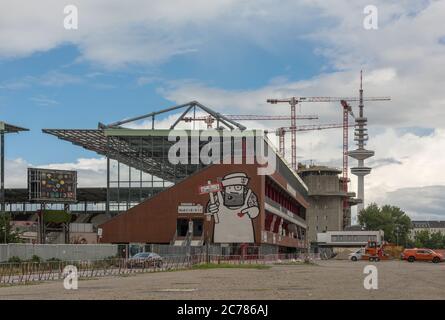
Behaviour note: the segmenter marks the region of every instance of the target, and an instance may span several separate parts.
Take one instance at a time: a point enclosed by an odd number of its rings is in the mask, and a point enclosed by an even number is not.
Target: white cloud
[[[0,56],[7,57],[26,56],[36,52],[47,51],[65,44],[73,44],[80,49],[79,60],[86,60],[110,67],[117,67],[134,63],[152,64],[162,62],[173,56],[197,51],[217,42],[228,34],[272,52],[282,50],[291,43],[306,40],[318,43],[317,53],[326,55],[332,64],[342,69],[364,64],[382,68],[387,67],[389,63],[403,65],[404,69],[413,70],[417,67],[412,63],[414,59],[427,56],[439,63],[444,48],[438,41],[445,35],[440,27],[443,18],[444,1],[424,1],[420,2],[376,0],[374,4],[379,8],[379,31],[368,31],[363,28],[363,9],[369,2],[338,0],[334,2],[323,1],[293,0],[281,1],[279,5],[269,0],[242,1],[228,0],[215,1],[191,0],[185,5],[181,0],[165,1],[157,0],[149,1],[131,0],[124,2],[116,0],[78,0],[70,2],[79,8],[79,30],[67,30],[63,28],[63,8],[66,4],[56,0],[43,0],[36,2],[17,0],[0,2],[0,20],[2,24],[0,31]]]
[[[183,54],[194,50],[202,42],[198,37],[189,35],[190,29],[202,30],[201,34],[205,35],[205,25],[212,25],[213,20],[225,14],[232,6],[235,1],[229,0],[214,2],[199,0],[189,1],[186,6],[182,1],[143,1],[131,0],[124,3],[120,1],[100,0],[96,1],[80,0],[70,2],[77,6],[79,14],[79,28],[75,30],[65,30],[63,26],[64,15],[62,10],[66,4],[56,0],[46,0],[35,2],[18,0],[0,2],[0,20],[2,24],[0,31],[0,56],[10,57],[30,55],[35,52],[50,50],[63,44],[70,43],[78,46],[81,52],[80,60],[84,59],[112,67],[120,66],[130,63],[156,63],[178,54]]]
[[[408,212],[412,219],[419,220],[445,220],[445,197],[443,196],[445,193],[445,186],[433,186],[404,188],[389,192],[386,197],[386,202],[403,207]]]
[[[47,97],[43,95],[39,95],[41,96],[38,96],[30,98],[30,100],[36,103],[37,105],[42,106],[52,106],[60,104],[55,100]]]
[[[441,129],[437,129],[430,135],[420,137],[410,133],[399,135],[392,129],[389,129],[383,133],[375,136],[370,142],[369,149],[376,149],[376,158],[386,157],[399,160],[399,162],[389,164],[376,168],[367,178],[367,188],[369,192],[369,201],[377,201],[390,200],[385,198],[388,193],[401,189],[411,187],[419,188],[437,185],[445,185],[445,178],[443,174],[443,160],[445,157],[445,130]]]
[[[0,89],[13,90],[17,90],[29,87],[34,85],[56,87],[73,84],[78,84],[83,82],[84,80],[82,77],[74,75],[69,74],[55,70],[51,70],[38,76],[32,76],[28,75],[18,79],[3,81],[0,85]]]
[[[18,158],[19,159],[10,160],[6,159],[5,164],[5,188],[27,188],[27,169],[29,165],[24,159]]]
[[[149,1],[131,0],[124,2],[116,0],[76,0],[69,3],[77,6],[79,15],[79,25],[77,30],[64,30],[63,25],[64,16],[63,7],[67,4],[56,0],[42,0],[34,3],[24,0],[0,2],[0,20],[2,24],[0,31],[0,56],[7,57],[27,56],[36,52],[47,51],[65,44],[72,44],[80,50],[79,61],[88,61],[112,68],[121,67],[130,64],[146,64],[151,65],[161,63],[174,56],[198,51],[208,47],[211,42],[218,45],[218,38],[231,35],[270,51],[277,51],[277,43],[286,43],[309,31],[314,23],[318,12],[304,1],[282,1],[278,7],[274,1],[266,0],[245,1],[225,0],[214,1],[190,0],[185,4],[180,0],[172,0],[168,1],[156,0]],[[275,36],[280,33],[280,37]]]

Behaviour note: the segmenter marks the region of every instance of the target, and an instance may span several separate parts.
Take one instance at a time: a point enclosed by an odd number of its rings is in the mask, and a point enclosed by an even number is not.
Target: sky
[[[445,1],[374,0],[372,4],[378,9],[378,29],[364,29],[365,9],[370,1],[248,0],[188,1],[186,5],[180,0],[163,1],[71,0],[67,3],[57,0],[23,1],[2,0],[0,4],[0,120],[28,128],[30,132],[6,136],[6,187],[26,187],[26,167],[33,166],[79,170],[79,186],[98,186],[104,183],[105,161],[100,156],[43,133],[41,128],[97,128],[98,122],[108,123],[194,100],[225,114],[289,114],[289,107],[285,105],[268,106],[266,98],[298,96],[358,96],[359,74],[363,69],[365,96],[391,96],[391,102],[366,102],[365,111],[369,121],[369,147],[376,155],[366,163],[374,169],[365,179],[365,201],[399,206],[415,219],[445,219],[445,174],[443,169],[445,154],[445,30],[442,26],[445,16]],[[341,129],[301,133],[297,135],[298,161],[340,167],[342,156]],[[299,114],[318,114],[319,120],[300,121],[299,124],[342,123],[341,107],[333,103],[305,103],[298,107]],[[78,29],[64,29],[64,6],[74,4],[78,10]],[[244,122],[250,128],[275,128],[289,124],[274,122]],[[171,115],[160,122],[166,126],[176,115]],[[355,191],[357,181],[353,176],[350,188]]]

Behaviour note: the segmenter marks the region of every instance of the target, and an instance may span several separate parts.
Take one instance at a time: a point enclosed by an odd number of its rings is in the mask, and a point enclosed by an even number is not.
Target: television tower
[[[358,177],[358,183],[357,198],[362,200],[362,203],[358,204],[357,209],[358,213],[364,209],[364,176],[368,175],[371,171],[371,167],[365,167],[364,160],[373,156],[374,156],[374,151],[369,150],[365,149],[366,141],[368,140],[367,125],[367,118],[365,117],[363,112],[364,106],[362,79],[362,70],[360,74],[359,108],[359,116],[355,118],[355,128],[354,139],[357,143],[358,148],[355,150],[347,152],[349,156],[357,160],[358,160],[358,166],[351,168],[351,173]]]

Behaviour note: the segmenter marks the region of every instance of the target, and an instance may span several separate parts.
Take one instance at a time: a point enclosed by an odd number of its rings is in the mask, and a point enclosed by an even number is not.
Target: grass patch
[[[196,270],[217,269],[225,268],[230,269],[260,269],[258,270],[270,269],[271,267],[267,265],[259,264],[238,264],[222,263],[218,264],[214,263],[208,263],[204,264],[200,264],[192,266],[191,270]]]
[[[139,272],[141,273],[124,273],[115,275],[115,276],[124,278],[131,277],[135,276],[139,274],[146,274],[149,272],[142,273],[144,272]]]
[[[318,266],[318,264],[312,261],[289,261],[285,262],[277,262],[273,264],[276,265],[288,266],[295,265],[303,265],[301,266],[307,265],[305,266],[309,265]]]
[[[99,278],[95,277],[79,277],[78,280],[81,281],[86,281],[95,280],[99,280]]]
[[[0,288],[15,287],[20,286],[24,286],[37,285],[45,283],[45,281],[29,281],[29,282],[11,283],[4,283],[0,284]]]

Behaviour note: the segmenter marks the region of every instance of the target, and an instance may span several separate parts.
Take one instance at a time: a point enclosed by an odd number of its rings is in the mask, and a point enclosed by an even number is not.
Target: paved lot
[[[365,290],[363,286],[364,275],[363,270],[368,262],[332,261],[319,261],[316,265],[279,265],[266,270],[246,269],[223,269],[197,270],[143,274],[121,277],[110,277],[79,281],[79,290],[65,290],[61,281],[57,281],[35,284],[0,288],[0,299],[445,299],[445,263],[438,264],[426,263],[409,263],[400,261],[380,262],[375,264],[378,268],[379,290]]]

